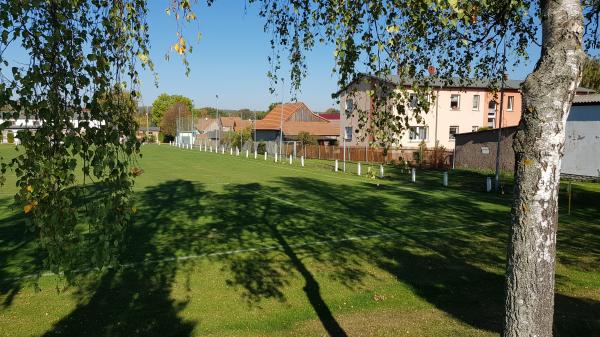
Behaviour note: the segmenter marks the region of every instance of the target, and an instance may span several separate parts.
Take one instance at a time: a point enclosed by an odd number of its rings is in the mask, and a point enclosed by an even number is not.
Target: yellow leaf
[[[33,187],[30,185],[27,186],[27,191],[31,193],[33,192]]]
[[[137,53],[139,54],[137,55],[141,62],[145,64],[148,63],[149,58],[148,55],[140,52],[141,53]]]
[[[29,204],[25,205],[23,209],[25,214],[27,214],[32,210],[34,206],[32,204]]]

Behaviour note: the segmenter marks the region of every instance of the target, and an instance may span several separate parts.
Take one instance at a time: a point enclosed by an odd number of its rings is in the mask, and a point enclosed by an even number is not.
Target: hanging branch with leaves
[[[135,137],[137,127],[134,118],[138,93],[138,69],[153,66],[148,57],[148,33],[146,0],[94,1],[0,1],[0,20],[3,30],[0,40],[0,104],[5,110],[5,117],[13,120],[20,117],[39,122],[38,128],[20,130],[17,135],[21,141],[15,158],[2,160],[2,176],[9,170],[16,172],[18,192],[14,198],[25,214],[27,226],[37,233],[47,268],[56,273],[64,273],[70,281],[78,270],[114,264],[125,231],[134,211],[131,194],[135,176],[142,172],[134,167],[140,149]],[[30,56],[26,64],[11,60],[6,55],[7,48],[20,49]],[[0,127],[9,127],[9,120]]]

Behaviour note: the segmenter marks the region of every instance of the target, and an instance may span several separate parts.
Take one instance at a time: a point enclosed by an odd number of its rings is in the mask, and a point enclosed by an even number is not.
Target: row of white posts
[[[215,146],[215,147],[204,144],[199,147],[200,151],[218,153],[219,149]],[[170,146],[186,149],[193,149],[193,145],[189,144],[184,144],[171,141]],[[492,177],[486,177],[486,191],[491,193],[492,187]],[[443,172],[443,178],[442,183],[444,187],[448,186],[448,171]],[[416,169],[412,167],[411,174],[411,182],[416,183]],[[357,175],[362,176],[362,167],[360,161],[357,165]],[[380,165],[379,170],[379,178],[384,178],[384,169],[383,165]],[[339,160],[335,159],[334,171],[337,172],[340,170],[339,164]],[[281,159],[276,152],[274,155],[274,161],[278,163]],[[304,156],[300,157],[301,166],[305,167]],[[289,157],[289,164],[293,165],[293,158],[291,154]],[[254,151],[254,159],[259,158],[256,148]],[[264,152],[264,161],[268,160],[268,153]],[[221,145],[221,153],[225,154],[225,147]],[[236,148],[236,156],[240,156],[240,152],[239,148]],[[245,157],[249,159],[249,151],[247,148]],[[230,155],[233,155],[233,148],[230,148]],[[345,173],[346,169],[344,164],[343,170]]]
[[[212,146],[213,145],[209,146],[205,144],[199,146],[199,151],[219,153],[219,149],[215,146],[214,151]],[[193,149],[193,145],[189,144],[185,144],[174,142],[176,141],[171,141],[168,145],[172,146],[185,149]],[[281,159],[279,155],[275,152],[274,157],[275,162],[279,162]],[[235,148],[235,156],[240,156],[241,152],[239,148]],[[304,167],[305,165],[304,156],[300,157],[301,166]],[[293,163],[293,157],[291,154],[289,157],[289,164],[292,165]],[[254,159],[258,159],[258,153],[256,149],[254,151]],[[225,147],[222,145],[220,151],[223,155],[225,152]],[[249,159],[250,153],[247,148],[246,152],[245,157]],[[268,160],[268,154],[266,151],[264,154],[264,161]],[[234,148],[230,148],[230,155],[234,155],[233,149]]]

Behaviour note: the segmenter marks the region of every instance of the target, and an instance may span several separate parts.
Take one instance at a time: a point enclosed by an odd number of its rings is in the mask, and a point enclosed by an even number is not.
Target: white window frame
[[[451,94],[450,99],[450,109],[453,110],[460,110],[461,96],[460,94]],[[456,108],[453,108],[452,105],[453,100],[452,102],[453,97],[457,97],[458,99],[458,104]]]
[[[474,95],[473,98],[473,105],[472,110],[474,111],[478,111],[480,110],[481,96],[479,95]],[[477,104],[475,107],[475,102],[477,102]]]
[[[449,139],[450,141],[454,141],[455,139],[454,135],[459,133],[459,126],[455,125],[453,125],[449,127]],[[454,128],[456,129],[455,133],[453,133],[450,131]]]
[[[427,141],[429,136],[428,127],[429,126],[410,126],[409,129],[409,141],[412,142],[416,142]],[[424,129],[425,131],[425,137],[421,139],[421,133],[420,131]],[[412,138],[413,134],[416,135],[416,138]],[[414,133],[413,131],[414,128]]]
[[[409,99],[408,106],[411,108],[416,108],[418,104],[418,98],[416,93],[410,93],[409,95]]]
[[[514,96],[507,96],[507,111],[513,111],[514,107]]]
[[[346,126],[344,129],[344,138],[346,141],[350,141],[352,140],[352,136],[353,130],[352,126]]]
[[[345,106],[346,104],[345,110],[347,114],[352,113],[354,109],[354,103],[353,99],[346,99]]]

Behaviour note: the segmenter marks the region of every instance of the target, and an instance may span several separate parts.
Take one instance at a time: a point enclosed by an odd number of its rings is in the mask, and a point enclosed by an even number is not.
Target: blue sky
[[[192,98],[196,107],[216,105],[215,95],[219,94],[219,107],[230,109],[247,108],[264,111],[271,102],[280,100],[279,92],[275,94],[269,94],[269,83],[266,74],[269,69],[267,58],[270,53],[270,34],[263,32],[264,20],[258,16],[258,7],[254,5],[245,6],[244,0],[217,0],[210,9],[203,6],[197,10],[199,26],[190,25],[186,32],[188,38],[194,41],[198,28],[202,34],[202,41],[193,44],[194,50],[188,59],[192,72],[186,77],[184,67],[178,55],[172,52],[170,60],[165,60],[164,55],[176,40],[176,26],[174,18],[165,15],[166,1],[150,1],[150,11],[149,16],[151,43],[151,56],[155,64],[159,79],[159,87],[155,87],[151,74],[147,72],[142,77],[142,92],[144,104],[149,104],[162,92],[185,95]],[[297,97],[315,111],[323,111],[328,108],[337,106],[331,98],[331,93],[337,91],[337,76],[331,72],[334,63],[332,46],[319,46],[307,55],[308,77],[303,81],[302,90]],[[540,52],[532,48],[529,62],[508,73],[512,79],[523,79],[531,70]],[[289,87],[287,84],[284,93],[284,100],[290,100]],[[288,75],[284,68],[281,75]]]
[[[150,29],[151,57],[155,64],[155,70],[159,77],[158,87],[155,86],[153,75],[148,71],[143,72],[141,77],[142,104],[149,105],[160,93],[179,94],[189,97],[193,100],[196,107],[216,106],[215,94],[220,96],[218,107],[224,109],[236,109],[249,108],[255,110],[266,110],[270,103],[281,100],[281,90],[273,94],[269,94],[269,81],[266,75],[270,67],[266,58],[271,54],[270,43],[271,36],[263,31],[264,19],[258,17],[258,5],[246,5],[245,0],[217,0],[209,9],[203,4],[195,9],[198,16],[198,25],[194,24],[188,26],[186,33],[187,40],[194,41],[198,31],[202,32],[202,40],[193,44],[194,51],[188,58],[191,69],[189,76],[185,76],[185,69],[179,56],[172,51],[170,60],[165,60],[165,54],[177,40],[175,18],[166,15],[165,10],[169,0],[150,0],[148,18]],[[330,95],[337,91],[337,76],[331,72],[334,64],[333,46],[317,45],[314,50],[307,54],[308,76],[303,82],[301,92],[296,95],[299,100],[304,102],[314,111],[324,111],[331,107],[339,108]],[[532,46],[529,51],[530,62],[521,64],[518,69],[509,70],[509,76],[514,79],[523,79],[530,72],[539,56],[539,48]],[[6,55],[10,62],[26,62],[27,54],[17,46],[12,46]],[[290,101],[289,83],[284,89],[284,101]],[[285,65],[279,75],[290,78]]]
[[[144,104],[149,104],[162,92],[185,95],[192,98],[196,107],[215,106],[215,95],[219,93],[219,107],[231,109],[247,108],[265,111],[271,102],[280,101],[280,92],[269,94],[269,81],[266,75],[270,67],[267,58],[271,54],[269,34],[263,32],[263,21],[257,14],[258,6],[248,6],[246,12],[243,0],[220,0],[209,8],[201,7],[197,13],[199,18],[199,28],[195,24],[189,25],[186,34],[189,40],[195,40],[197,29],[202,33],[202,40],[193,44],[193,52],[188,58],[192,72],[186,77],[184,67],[178,55],[173,52],[169,61],[163,57],[171,45],[176,42],[176,27],[174,19],[165,14],[166,1],[151,1],[149,17],[151,44],[151,56],[155,64],[155,69],[159,77],[159,87],[155,87],[152,75],[148,72],[143,74],[141,88]],[[303,83],[302,92],[297,95],[298,99],[304,101],[315,111],[323,111],[330,107],[336,106],[330,95],[337,90],[337,78],[331,72],[334,63],[332,46],[319,46],[306,56],[310,74]],[[284,100],[290,100],[289,85],[285,86]],[[283,69],[280,75],[289,75]]]

